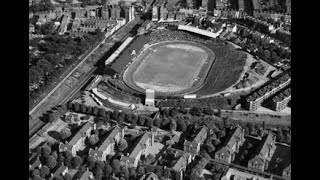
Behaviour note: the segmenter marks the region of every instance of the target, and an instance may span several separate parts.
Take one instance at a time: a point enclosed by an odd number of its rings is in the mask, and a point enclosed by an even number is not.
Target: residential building
[[[276,147],[275,142],[276,136],[270,132],[267,135],[262,138],[262,144],[258,149],[257,153],[255,154],[253,158],[248,161],[248,168],[251,169],[258,170],[263,172],[264,171],[268,168],[268,165],[275,151]]]
[[[192,158],[191,154],[187,153],[182,154],[184,155],[180,155],[179,159],[175,162],[173,163],[174,165],[170,168],[173,169],[176,173],[176,180],[183,180],[183,175],[185,171],[188,164],[191,163],[192,159]],[[178,153],[174,154],[177,155],[177,154]]]
[[[87,122],[71,140],[70,142],[63,144],[65,143],[60,143],[59,148],[59,150],[60,152],[67,151],[71,152],[73,156],[76,156],[76,152],[83,146],[85,145],[84,143],[87,136],[88,138],[91,134],[92,127],[92,123],[91,122]]]
[[[267,178],[254,174],[250,174],[250,173],[237,170],[238,169],[229,168],[228,171],[227,171],[222,175],[221,180],[252,180],[272,180],[271,178]]]
[[[286,89],[278,95],[273,98],[272,101],[272,109],[278,112],[279,112],[286,108],[288,104],[288,103],[291,99],[291,87],[290,87]]]
[[[185,139],[184,146],[184,151],[193,154],[191,155],[196,155],[198,154],[200,150],[200,146],[204,141],[207,137],[207,127],[205,126],[203,126],[196,136],[190,141],[186,140]]]
[[[37,168],[41,168],[42,164],[39,158],[40,157],[35,157],[37,158],[33,158],[30,162],[29,166],[29,170],[33,170]]]
[[[116,145],[124,135],[123,128],[121,131],[121,128],[117,126],[114,127],[114,128],[110,130],[110,133],[102,143],[99,148],[100,149],[95,150],[91,149],[89,151],[89,155],[91,155],[97,160],[101,161],[105,161],[108,154],[114,154],[115,143]]]
[[[160,179],[156,174],[152,172],[149,172],[145,174],[139,179],[142,180],[159,180]]]
[[[139,137],[139,139],[135,145],[134,145],[132,150],[126,156],[122,156],[120,160],[122,164],[124,164],[130,167],[137,167],[139,159],[140,160],[141,155],[147,156],[149,153],[149,147],[152,147],[154,144],[154,133],[145,132],[142,136]]]
[[[244,129],[240,126],[238,126],[234,128],[231,133],[227,138],[225,142],[220,149],[216,151],[215,156],[215,160],[222,162],[229,163],[231,163],[235,158],[235,152],[236,154],[239,150],[239,149],[243,144],[245,140],[244,135]]]
[[[261,105],[262,101],[263,102],[272,95],[284,88],[291,82],[291,73],[287,71],[281,74],[276,77],[277,79],[266,85],[260,88],[256,91],[249,95],[246,99],[246,108],[250,111],[254,111],[258,109]]]
[[[287,179],[291,179],[291,164],[283,170],[282,176]]]
[[[63,177],[68,171],[68,167],[66,166],[64,166],[63,162],[62,165],[53,173],[51,173],[51,178],[50,176],[49,180],[52,180],[57,177]]]
[[[75,180],[94,180],[93,173],[88,170],[88,167],[85,172],[81,175],[79,176],[81,177]]]

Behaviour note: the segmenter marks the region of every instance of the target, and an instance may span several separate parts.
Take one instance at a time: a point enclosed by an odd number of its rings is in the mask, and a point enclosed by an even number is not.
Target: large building
[[[76,156],[76,152],[79,151],[80,148],[85,145],[85,139],[91,135],[91,131],[93,127],[91,122],[87,122],[75,135],[71,140],[71,141],[65,144],[60,142],[59,149],[60,152],[67,151],[71,152],[73,156]]]
[[[198,133],[191,141],[185,140],[184,145],[184,151],[193,155],[197,155],[199,153],[201,144],[202,144],[207,137],[207,132],[208,130],[206,126],[203,126]]]
[[[278,112],[279,112],[286,108],[288,104],[288,103],[291,99],[291,89],[290,87],[286,89],[272,99],[272,109]]]
[[[89,155],[91,155],[97,160],[101,161],[105,161],[108,154],[114,154],[115,145],[119,142],[121,138],[123,138],[124,133],[122,129],[121,129],[117,126],[115,126],[111,131],[110,133],[102,143],[99,148],[100,149],[95,150],[91,149],[89,151]]]
[[[276,136],[273,134],[269,132],[269,134],[263,137],[262,140],[262,144],[258,149],[257,153],[253,156],[253,158],[248,161],[248,168],[251,169],[260,171],[264,172],[268,167],[270,161],[275,151],[276,147],[275,142]]]
[[[215,156],[215,160],[222,162],[229,163],[231,163],[235,158],[235,153],[237,153],[244,142],[245,141],[244,134],[244,130],[242,127],[238,126],[237,127],[233,129],[231,134],[228,137],[225,142],[220,149],[216,151]]]
[[[154,134],[153,132],[149,133],[150,132],[145,132],[142,136],[138,137],[139,139],[132,149],[127,155],[123,155],[120,160],[122,164],[123,164],[129,167],[137,167],[141,156],[144,155],[145,157],[149,154],[149,148],[153,146],[154,144]]]
[[[250,95],[246,98],[246,108],[250,111],[254,111],[258,109],[265,100],[274,94],[287,86],[291,81],[291,79],[290,72],[286,72],[280,75],[279,75],[277,79],[269,84],[261,88]]]
[[[248,172],[239,171],[239,170],[231,168],[229,168],[228,171],[227,171],[222,175],[221,180],[272,180],[271,178],[267,178],[257,175],[248,173]]]

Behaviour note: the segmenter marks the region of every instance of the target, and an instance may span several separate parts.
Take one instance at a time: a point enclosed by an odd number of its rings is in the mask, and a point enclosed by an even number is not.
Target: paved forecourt
[[[129,68],[125,72],[123,77],[126,84],[132,88],[141,92],[143,92],[147,89],[154,89],[157,95],[175,95],[188,93],[192,88],[193,92],[196,88],[200,88],[203,81],[213,62],[215,58],[215,54],[208,48],[200,43],[188,41],[167,41],[163,42],[157,43],[144,48]]]

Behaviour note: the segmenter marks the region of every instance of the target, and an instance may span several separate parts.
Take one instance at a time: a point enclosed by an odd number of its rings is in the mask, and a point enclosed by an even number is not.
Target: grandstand
[[[107,65],[114,61],[126,47],[130,44],[133,39],[133,37],[128,37],[112,55],[105,61],[105,65]]]
[[[200,29],[192,26],[184,25],[179,25],[178,28],[180,30],[184,30],[199,34],[213,38],[214,38],[218,37],[223,30],[221,29],[217,32],[215,33],[205,30]]]

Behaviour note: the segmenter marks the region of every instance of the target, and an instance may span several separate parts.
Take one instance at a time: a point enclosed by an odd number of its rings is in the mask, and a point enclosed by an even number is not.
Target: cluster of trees
[[[247,39],[238,44],[243,48],[249,49],[251,53],[257,55],[263,59],[272,63],[276,63],[280,61],[282,60],[280,59],[291,59],[291,53],[288,51],[280,47],[278,47],[274,44],[273,43],[269,43],[267,39],[261,39],[258,35],[252,34],[247,30],[240,30],[239,33],[238,33],[241,39]],[[231,40],[235,42],[237,38],[232,38]]]
[[[34,38],[29,41],[29,45],[34,48],[29,52],[29,86],[34,85],[38,88],[33,88],[29,89],[29,103],[33,102],[43,91],[59,78],[66,68],[78,60],[78,56],[82,55],[83,53],[99,40],[103,39],[103,34],[99,31],[89,34],[91,33],[86,34],[82,37],[78,37],[74,38],[68,35],[58,35],[54,27],[53,22],[49,22],[41,26],[35,25],[35,29],[37,33],[45,35],[45,38]],[[40,52],[42,53],[35,53]]]
[[[148,164],[144,165],[140,165],[136,168],[129,168],[125,165],[121,165],[119,160],[114,156],[108,155],[106,159],[107,160],[103,162],[101,161],[96,161],[93,156],[88,156],[86,159],[85,163],[89,170],[93,172],[93,174],[97,180],[104,178],[109,178],[114,175],[118,177],[122,180],[125,180],[134,179],[149,172],[153,172],[160,176],[161,177],[165,175],[165,171],[162,166],[156,166]]]
[[[201,174],[203,170],[211,158],[210,157],[207,153],[203,152],[199,152],[202,154],[203,154],[201,158],[196,164],[189,172],[190,173],[189,175],[189,179],[192,180],[201,180],[205,179],[204,177],[200,177]]]
[[[236,22],[245,26],[252,30],[260,32],[264,34],[266,34],[280,41],[285,45],[290,47],[291,45],[291,35],[278,31],[277,30],[275,34],[269,32],[269,26],[258,22],[251,19],[237,19]],[[273,22],[272,24],[274,24]]]
[[[49,115],[46,117],[48,117],[47,121],[52,123],[56,121],[68,111],[68,109],[66,105],[64,103],[63,105],[59,105],[55,107],[52,108],[52,112],[51,110],[50,113],[46,114]]]
[[[29,11],[35,13],[35,12],[46,11],[54,10],[54,6],[51,1],[52,0],[41,0],[37,3],[31,3],[33,4],[29,7]]]
[[[226,97],[220,96],[216,96],[207,98],[197,99],[173,99],[159,100],[156,105],[160,108],[163,107],[179,107],[180,109],[196,107],[201,108],[221,109],[232,109],[236,104],[239,99],[239,96],[234,95]]]
[[[57,144],[53,145],[53,144],[48,143],[43,146],[38,147],[36,150],[36,154],[35,159],[39,159],[42,165],[40,169],[34,169],[31,173],[31,177],[33,177],[33,179],[38,179],[45,178],[56,169],[62,165],[62,163],[67,167],[76,169],[81,170],[81,169],[85,171],[85,167],[80,167],[83,163],[83,159],[79,156],[77,156],[73,157],[71,153],[67,151],[62,153],[61,153],[54,148],[54,146],[57,147]],[[67,180],[71,180],[71,178],[68,174],[64,179]]]

